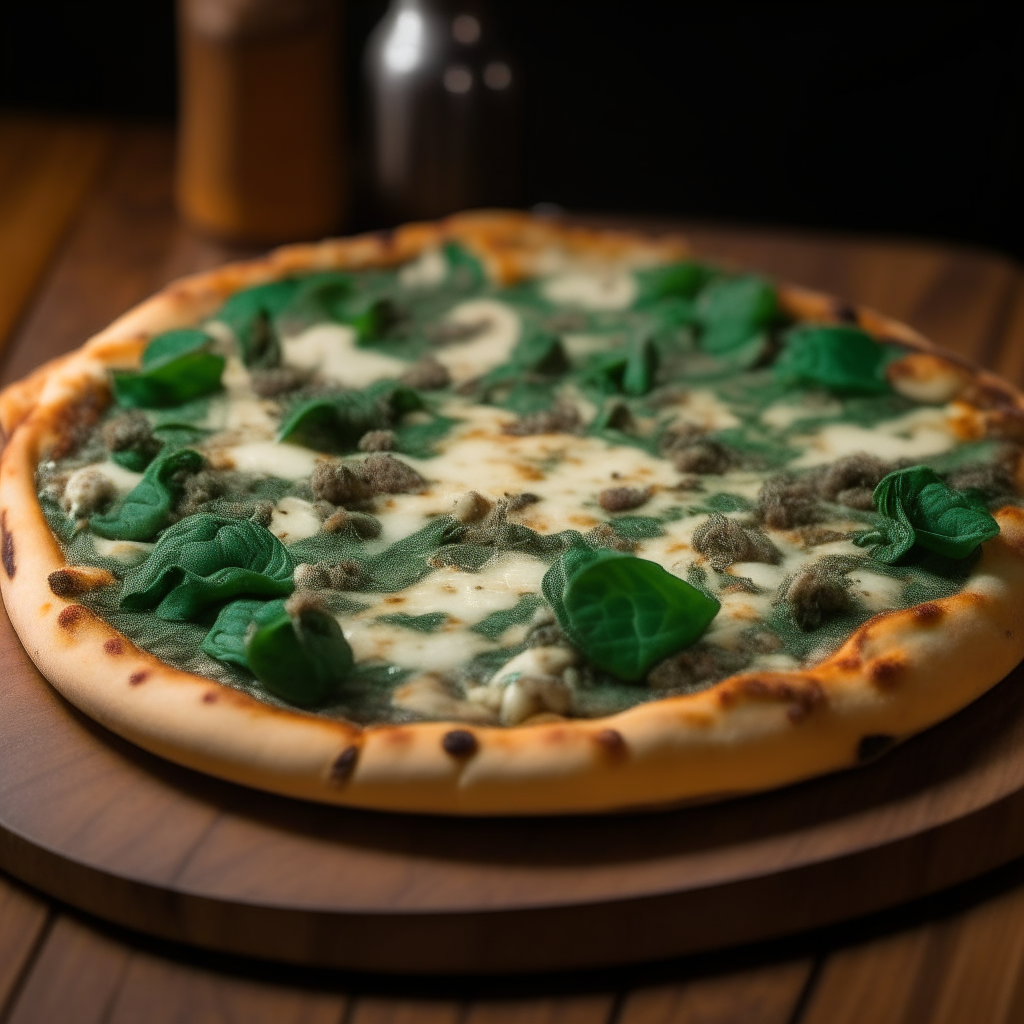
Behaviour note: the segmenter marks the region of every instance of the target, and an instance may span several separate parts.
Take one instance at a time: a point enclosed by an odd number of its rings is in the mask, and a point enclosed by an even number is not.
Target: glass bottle
[[[394,0],[367,42],[364,70],[368,96],[370,185],[381,217],[390,222],[440,216],[467,207],[513,205],[520,199],[520,75],[515,63],[499,38],[489,8],[478,0]]]

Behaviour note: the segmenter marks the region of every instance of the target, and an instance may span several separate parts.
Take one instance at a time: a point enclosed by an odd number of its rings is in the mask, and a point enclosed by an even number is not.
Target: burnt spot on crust
[[[346,782],[351,776],[357,763],[360,751],[358,746],[350,745],[339,754],[332,763],[329,770],[329,781],[340,784]]]
[[[100,568],[88,566],[67,566],[48,575],[47,580],[49,588],[54,595],[60,597],[69,597],[93,591],[117,582],[115,576],[108,571]]]
[[[618,730],[611,728],[605,728],[592,735],[596,744],[614,760],[621,760],[627,755],[628,749],[624,738]]]
[[[815,522],[819,518],[816,490],[809,479],[795,477],[790,474],[779,474],[766,480],[759,493],[757,510],[758,518],[770,528],[779,529],[790,529]]]
[[[74,630],[84,618],[86,614],[86,610],[83,606],[76,604],[66,606],[58,615],[57,620],[59,626],[63,629],[70,631]]]
[[[837,321],[857,325],[859,324],[859,315],[856,307],[848,303],[837,300],[833,307],[833,315]]]
[[[733,704],[738,696],[743,696],[782,702],[790,704],[787,715],[792,722],[798,722],[826,703],[826,695],[821,685],[814,678],[796,682],[775,677],[747,676],[737,680],[734,688],[722,690],[719,694],[719,701],[724,707]]]
[[[567,403],[559,403],[553,409],[528,414],[503,427],[503,433],[513,436],[525,436],[556,433],[573,433],[579,430],[581,423],[580,413],[575,406]]]
[[[117,637],[112,637],[103,642],[103,650],[109,655],[114,657],[122,655],[125,650],[123,641]]]
[[[903,658],[897,653],[880,657],[869,664],[867,668],[868,676],[875,685],[881,689],[888,690],[896,686],[906,666]]]
[[[713,513],[694,533],[692,542],[694,550],[706,557],[714,569],[723,571],[735,562],[760,562],[770,564],[778,564],[783,556],[769,538],[760,529],[745,529],[737,522],[719,513]]]
[[[71,596],[79,592],[76,574],[67,567],[50,573],[47,578],[48,585],[51,591],[55,596],[62,597]]]
[[[888,751],[896,743],[896,738],[889,734],[880,733],[864,735],[857,744],[856,759],[858,763],[864,763],[875,759]]]
[[[927,602],[916,606],[911,610],[914,617],[919,623],[926,624],[933,624],[941,620],[945,614],[941,606],[932,602]]]
[[[13,533],[7,527],[7,513],[5,509],[0,516],[0,558],[8,579],[14,579],[16,572],[15,553]]]
[[[456,758],[467,758],[475,754],[478,748],[478,742],[476,737],[471,731],[463,729],[456,729],[446,732],[442,739],[442,748],[449,755]]]
[[[652,492],[649,488],[613,487],[601,491],[598,497],[598,501],[603,510],[610,512],[618,512],[631,510],[639,507],[644,504],[650,499]]]
[[[211,704],[217,702],[218,698],[218,692],[210,690],[205,692],[202,697],[202,702],[204,703]]]
[[[129,685],[134,686],[140,685],[142,683],[149,677],[150,673],[148,670],[136,670],[129,675],[128,679]]]

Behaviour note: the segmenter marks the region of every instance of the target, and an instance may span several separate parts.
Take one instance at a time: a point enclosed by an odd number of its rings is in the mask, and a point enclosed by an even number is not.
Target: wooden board
[[[491,972],[563,969],[656,959],[789,933],[901,902],[972,876],[1024,853],[1024,669],[961,714],[867,767],[754,798],[676,812],[553,820],[458,820],[347,811],[268,796],[191,773],[132,748],[71,709],[37,674],[5,619],[0,620],[0,662],[6,667],[0,699],[0,867],[61,900],[132,928],[220,950],[308,964],[374,971]]]

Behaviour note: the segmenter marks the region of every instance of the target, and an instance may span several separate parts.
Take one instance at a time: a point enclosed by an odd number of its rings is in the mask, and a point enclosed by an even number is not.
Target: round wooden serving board
[[[278,798],[198,775],[135,749],[79,714],[42,680],[0,611],[0,867],[58,899],[130,928],[223,951],[307,964],[386,972],[512,972],[587,967],[661,958],[789,933],[896,904],[970,877],[1024,853],[1024,672],[1022,668],[961,714],[865,767],[760,796],[671,812],[570,819],[443,819],[349,811]]]

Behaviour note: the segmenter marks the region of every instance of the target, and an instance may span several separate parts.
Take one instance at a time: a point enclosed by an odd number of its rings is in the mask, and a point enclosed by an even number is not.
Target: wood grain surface
[[[942,896],[868,926],[849,926],[799,938],[794,956],[776,943],[642,969],[509,982],[415,982],[301,971],[217,958],[110,929],[0,879],[0,1021],[266,1020],[456,1022],[500,1017],[519,1022],[575,1021],[614,1024],[626,1014],[632,1024],[763,1020],[996,1021],[1019,1019],[1024,919],[1019,871],[1010,868],[971,888],[952,909]],[[111,132],[111,155],[45,277],[30,288],[37,296],[4,369],[11,380],[50,355],[65,350],[174,274],[236,255],[189,235],[174,220],[168,195],[170,145],[166,132],[126,129]],[[731,257],[884,309],[943,342],[995,366],[1020,384],[1024,367],[1024,299],[1017,268],[995,256],[919,244],[826,238],[781,233],[691,229],[690,234],[707,253]],[[993,835],[977,830],[972,843],[987,847]],[[919,860],[907,870],[926,871],[929,865]]]

